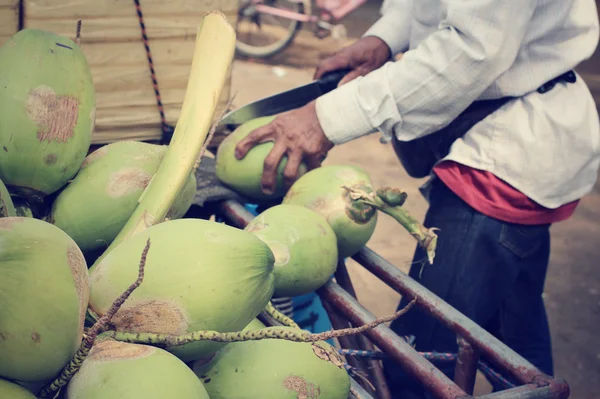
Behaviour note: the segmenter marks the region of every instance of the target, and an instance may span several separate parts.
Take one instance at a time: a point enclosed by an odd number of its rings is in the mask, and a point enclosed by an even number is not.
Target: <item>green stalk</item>
[[[101,335],[120,341],[131,343],[146,344],[158,346],[178,346],[199,341],[208,341],[226,343],[235,342],[252,341],[266,339],[281,339],[296,342],[312,342],[325,341],[329,339],[344,336],[359,334],[383,324],[394,320],[405,314],[417,302],[416,296],[407,306],[390,316],[378,319],[359,327],[333,330],[315,334],[299,329],[297,331],[266,328],[250,331],[244,331],[225,333],[214,331],[197,331],[179,336],[175,336],[167,334],[141,333],[133,333],[109,331]]]
[[[287,316],[276,309],[272,302],[269,302],[266,307],[265,310],[267,313],[277,321],[284,325],[289,327],[300,328],[292,319]]]
[[[401,207],[406,199],[406,193],[399,190],[387,187],[378,189],[376,193],[370,193],[356,187],[343,186],[349,193],[351,200],[363,203],[372,207],[392,217],[402,225],[417,241],[420,246],[426,250],[429,262],[432,264],[434,259],[437,242],[436,228],[426,228],[407,211]]]
[[[190,75],[182,108],[171,142],[158,170],[140,198],[138,206],[124,227],[105,252],[97,259],[96,265],[119,244],[135,234],[164,221],[165,217],[192,170],[210,131],[215,111],[227,77],[227,73],[234,56],[236,36],[235,31],[221,12],[211,11],[204,15],[198,30]]]

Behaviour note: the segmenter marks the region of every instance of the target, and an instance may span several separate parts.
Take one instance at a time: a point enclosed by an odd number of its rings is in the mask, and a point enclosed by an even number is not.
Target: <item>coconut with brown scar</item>
[[[91,72],[85,56],[79,47],[70,39],[53,33],[34,29],[23,29],[11,37],[0,49],[0,147],[4,150],[0,159],[0,176],[11,192],[30,198],[40,199],[55,192],[65,185],[78,171],[88,151],[95,122],[95,93]]]
[[[210,399],[202,383],[198,380],[193,372],[183,362],[173,355],[161,349],[150,346],[125,343],[104,339],[99,339],[92,349],[79,370],[70,382],[66,390],[65,399],[111,399],[116,398],[139,399],[162,399],[166,398],[189,399]]]
[[[76,352],[81,342],[90,289],[87,267],[83,255],[71,238],[57,227],[38,219],[18,217],[0,218],[0,319],[0,377],[29,382],[42,381],[56,376]]]
[[[139,199],[157,171],[169,147],[165,146],[134,141],[119,141],[99,148],[86,157],[78,174],[59,194],[53,202],[49,220],[72,237],[84,253],[108,247],[119,233],[135,210]],[[167,215],[169,219],[180,219],[191,206],[196,194],[196,177],[191,172],[186,182]]]
[[[344,362],[334,348],[325,342],[295,342],[279,339],[267,339],[263,340],[231,343],[219,352],[209,367],[204,367],[194,370],[204,384],[211,399],[331,399],[348,399],[350,391],[350,378],[344,367]],[[290,327],[266,327],[270,330],[274,329],[296,331],[301,331]]]
[[[248,325],[266,306],[272,296],[274,288],[274,278],[273,271],[274,257],[268,246],[253,234],[222,224],[200,219],[178,219],[164,222],[153,226],[128,238],[111,251],[99,262],[90,268],[91,291],[90,300],[90,312],[98,317],[106,313],[116,298],[134,281],[138,271],[139,256],[150,237],[152,248],[147,258],[143,283],[131,295],[111,321],[115,331],[145,334],[149,332],[178,335],[199,330],[214,330],[226,332],[238,331]],[[226,344],[204,341],[181,345],[167,346],[167,350],[187,362],[211,356]]]

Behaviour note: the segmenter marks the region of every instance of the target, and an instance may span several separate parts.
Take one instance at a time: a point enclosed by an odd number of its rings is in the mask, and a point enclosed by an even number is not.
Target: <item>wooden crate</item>
[[[146,51],[141,38],[141,29],[133,0],[24,0],[24,28],[45,29],[74,39],[77,20],[82,19],[81,46],[91,67],[97,98],[96,126],[93,136],[93,144],[102,144],[125,139],[144,140],[158,140],[162,134],[159,113],[150,74]],[[184,97],[193,56],[196,34],[201,18],[206,11],[218,10],[224,13],[233,25],[236,21],[238,0],[141,0],[141,6],[167,122],[174,126],[179,116]],[[220,99],[217,114],[225,107],[230,95],[231,70],[228,81]]]

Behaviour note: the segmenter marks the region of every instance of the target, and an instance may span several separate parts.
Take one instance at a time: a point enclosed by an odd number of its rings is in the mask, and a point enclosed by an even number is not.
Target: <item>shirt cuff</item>
[[[377,37],[385,42],[391,50],[392,57],[400,53],[407,51],[409,47],[409,23],[398,25],[398,14],[391,12],[385,14],[370,27],[362,37],[371,36]]]
[[[316,101],[316,109],[317,117],[326,136],[330,141],[336,145],[342,144],[373,132],[373,127],[365,116],[358,101],[357,84],[361,77],[351,81],[320,97]]]

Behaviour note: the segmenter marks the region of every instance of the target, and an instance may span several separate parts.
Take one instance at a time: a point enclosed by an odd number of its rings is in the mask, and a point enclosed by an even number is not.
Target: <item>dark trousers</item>
[[[525,226],[506,223],[486,216],[470,207],[443,184],[437,178],[432,185],[430,195],[430,206],[425,218],[424,226],[440,228],[435,260],[433,264],[427,264],[422,268],[426,255],[420,248],[416,250],[410,272],[411,277],[498,338],[545,373],[553,375],[553,367],[550,334],[542,295],[550,252],[550,225]],[[391,324],[391,328],[400,336],[415,335],[416,351],[430,352],[457,353],[456,335],[433,318],[414,308]],[[429,398],[417,382],[406,376],[400,367],[389,359],[384,365],[387,379],[395,399]],[[453,379],[454,363],[440,369]],[[403,298],[399,307],[404,307],[411,298]]]

